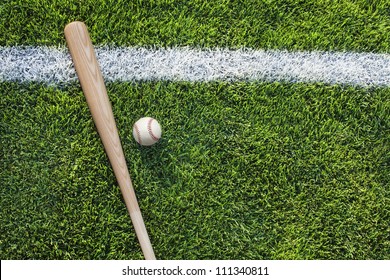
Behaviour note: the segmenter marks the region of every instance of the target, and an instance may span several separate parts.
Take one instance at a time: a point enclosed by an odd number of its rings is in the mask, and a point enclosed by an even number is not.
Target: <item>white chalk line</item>
[[[195,82],[224,81],[270,81],[336,84],[369,87],[385,87],[390,86],[390,54],[346,52],[327,52],[313,51],[291,52],[287,51],[242,49],[234,50],[223,49],[171,48],[117,47],[97,47],[96,52],[105,80],[109,82],[122,81],[186,81]],[[37,82],[52,85],[73,83],[78,80],[69,54],[66,48],[23,46],[25,47],[0,47],[0,81]]]

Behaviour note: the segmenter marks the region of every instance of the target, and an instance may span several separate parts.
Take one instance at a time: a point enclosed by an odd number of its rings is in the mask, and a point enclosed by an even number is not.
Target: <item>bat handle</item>
[[[112,109],[107,93],[103,78],[87,28],[83,22],[72,22],[65,27],[65,36],[73,61],[78,76],[95,124],[116,177],[122,193],[126,206],[128,210],[145,259],[155,259],[154,252],[144,223],[131,180],[116,125]]]

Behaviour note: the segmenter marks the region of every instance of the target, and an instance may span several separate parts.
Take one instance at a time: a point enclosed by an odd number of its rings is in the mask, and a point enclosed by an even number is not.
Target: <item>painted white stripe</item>
[[[97,47],[96,52],[106,81],[151,81],[158,80],[181,81],[196,81],[203,82],[219,80],[228,81],[254,81],[319,82],[330,84],[342,84],[360,86],[390,86],[390,54],[342,52],[306,52],[270,51],[246,49],[233,50],[221,49],[204,50],[191,48],[171,48],[165,49],[133,47],[110,48],[106,47]],[[0,81],[35,82],[41,82],[47,84],[65,84],[77,81],[71,60],[67,50],[63,48],[45,47],[0,47]]]

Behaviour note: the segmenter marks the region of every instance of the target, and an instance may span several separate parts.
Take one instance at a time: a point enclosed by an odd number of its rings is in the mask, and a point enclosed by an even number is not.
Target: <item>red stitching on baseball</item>
[[[153,140],[157,141],[160,139],[154,135],[152,129],[151,125],[154,119],[152,118],[150,118],[148,122],[147,128],[150,136],[151,136]]]
[[[140,131],[137,125],[138,124],[134,124],[134,128],[136,132],[138,140],[138,142],[141,146],[142,144],[142,139],[141,141]]]

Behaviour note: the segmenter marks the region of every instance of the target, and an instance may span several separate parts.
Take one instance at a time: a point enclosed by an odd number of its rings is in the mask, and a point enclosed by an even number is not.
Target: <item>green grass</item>
[[[143,213],[158,257],[166,259],[329,259],[388,259],[390,249],[389,158],[389,89],[360,90],[320,85],[296,85],[251,83],[222,83],[200,84],[147,83],[143,84],[109,84],[108,87],[125,152]],[[78,86],[60,90],[37,85],[25,86],[3,83],[1,87],[2,136],[1,209],[1,258],[141,258],[140,251],[112,172]],[[132,123],[142,115],[151,115],[159,119],[164,130],[163,141],[151,148],[140,148],[131,137]]]
[[[3,0],[4,4],[0,4],[0,11],[2,15],[0,19],[0,45],[64,45],[63,27],[72,20],[84,20],[89,28],[95,43],[100,44],[162,46],[241,47],[301,50],[348,50],[389,52],[390,16],[390,3],[386,0],[343,0],[339,1],[323,0],[256,0],[234,1],[225,0],[211,1],[195,0],[191,1],[171,0],[146,1],[110,0],[100,1],[92,0],[76,1],[56,0],[52,1],[32,0]]]
[[[390,88],[354,88],[341,85],[225,82],[201,83],[150,82],[146,83],[115,83],[107,85],[129,168],[144,217],[157,257],[161,259],[390,259]],[[93,123],[80,87],[76,84],[56,88],[43,85],[0,82],[0,259],[141,259],[142,255],[114,176]],[[131,1],[5,0],[0,3],[0,46],[27,45],[65,46],[63,27],[72,20],[83,20],[88,24],[94,44],[160,46],[241,47],[300,50],[340,50],[389,52],[390,6],[389,1],[253,1]],[[140,116],[154,116],[163,126],[163,140],[149,149],[138,146],[132,138],[132,125]]]

